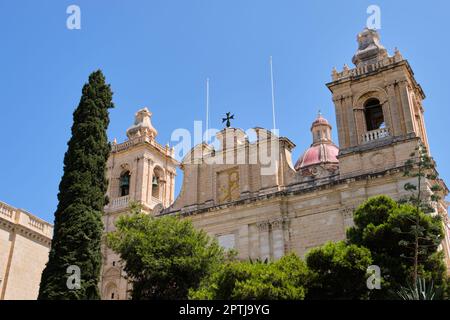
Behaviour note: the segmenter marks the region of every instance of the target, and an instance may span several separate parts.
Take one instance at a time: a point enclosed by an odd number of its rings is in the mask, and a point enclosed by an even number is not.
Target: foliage
[[[348,245],[342,241],[335,243],[329,242],[322,246],[309,251],[306,257],[306,264],[312,274],[308,290],[307,299],[365,299],[369,296],[366,282],[368,277],[367,272],[367,268],[371,265],[372,261],[371,255],[368,249],[354,245]]]
[[[434,300],[436,295],[435,289],[432,281],[427,286],[426,280],[421,278],[417,278],[417,284],[412,286],[406,287],[402,287],[397,293],[400,298],[404,300]]]
[[[404,172],[404,176],[416,178],[418,184],[414,184],[409,182],[404,185],[404,189],[410,192],[410,196],[403,200],[413,205],[424,212],[429,212],[433,211],[432,202],[438,202],[441,198],[440,193],[443,189],[439,183],[438,184],[439,179],[435,163],[432,157],[429,156],[427,149],[421,142],[412,154],[410,154],[410,158],[405,163]],[[431,195],[427,195],[422,192],[422,186],[427,181],[432,184],[430,188],[431,192]]]
[[[155,217],[142,213],[138,210],[133,210],[132,215],[120,217],[116,223],[116,231],[108,234],[107,239],[109,246],[120,255],[125,262],[125,270],[133,285],[132,294],[132,299],[146,300],[151,299],[186,299],[190,288],[197,288],[202,278],[208,275],[215,266],[223,261],[225,255],[216,240],[211,239],[204,231],[196,231],[188,219],[182,220],[174,216]]]
[[[405,176],[412,177],[417,179],[417,185],[408,182],[404,185],[404,189],[412,194],[406,201],[415,207],[414,217],[408,217],[413,223],[408,230],[400,232],[412,236],[412,239],[403,239],[401,245],[413,249],[410,256],[403,256],[412,260],[413,265],[412,276],[412,281],[415,291],[418,292],[417,284],[421,282],[417,281],[419,276],[420,258],[421,254],[430,246],[430,242],[437,240],[426,236],[424,227],[420,225],[420,211],[427,212],[433,212],[433,207],[432,203],[439,201],[441,197],[438,192],[442,191],[442,187],[436,182],[430,187],[431,193],[429,197],[425,195],[425,200],[423,195],[422,186],[423,184],[432,182],[438,179],[437,173],[433,159],[430,157],[426,148],[421,142],[412,154],[410,154],[410,159],[406,160],[404,174]]]
[[[308,276],[308,271],[303,261],[294,254],[289,254],[274,262],[263,261],[259,260],[253,261],[228,261],[216,269],[214,273],[203,281],[201,287],[197,290],[191,290],[190,295],[190,299],[220,299],[227,300],[231,299],[254,300],[264,299],[283,300],[287,299],[292,300],[304,299],[306,291],[305,286]]]
[[[445,277],[442,287],[442,299],[446,300],[450,300],[450,277],[446,276],[448,277]]]
[[[107,187],[107,181],[105,177],[106,165],[110,150],[106,132],[109,122],[109,116],[108,109],[113,107],[111,87],[105,83],[105,79],[101,71],[97,71],[90,74],[88,83],[84,85],[80,102],[73,114],[72,136],[68,143],[68,148],[64,158],[64,172],[59,186],[58,205],[55,214],[54,233],[48,262],[42,274],[39,295],[39,299],[99,299],[98,285],[101,262],[101,256],[100,247],[103,228],[101,219],[103,208],[106,203],[105,195]],[[69,290],[67,285],[68,277],[67,268],[72,265],[79,266],[81,273],[81,288]]]
[[[382,289],[378,292],[373,292],[374,297],[382,298],[393,297],[390,292],[398,291],[400,287],[412,282],[414,266],[411,262],[411,257],[414,256],[415,248],[410,245],[416,236],[410,232],[417,225],[421,241],[421,245],[418,254],[418,273],[428,281],[434,280],[435,287],[442,285],[445,272],[445,268],[442,258],[442,253],[437,251],[443,236],[442,224],[439,217],[432,217],[422,212],[417,212],[416,208],[408,204],[399,204],[385,196],[378,196],[369,199],[354,212],[354,226],[347,231],[348,243],[366,247],[371,251],[373,263],[381,268],[382,281]]]

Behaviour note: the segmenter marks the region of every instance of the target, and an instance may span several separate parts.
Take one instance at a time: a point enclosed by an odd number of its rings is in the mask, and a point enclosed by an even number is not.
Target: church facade
[[[105,208],[104,220],[105,232],[113,231],[116,218],[125,213],[131,200],[140,202],[148,213],[157,216],[176,214],[193,221],[194,226],[217,238],[222,247],[237,249],[240,259],[257,258],[277,259],[290,251],[302,256],[309,250],[326,242],[344,240],[346,228],[353,225],[353,210],[369,197],[384,194],[398,200],[407,195],[403,185],[416,182],[403,174],[404,164],[420,143],[428,147],[422,100],[425,96],[408,63],[397,49],[391,56],[381,44],[376,31],[366,29],[358,35],[358,49],[353,58],[354,68],[345,67],[342,71],[333,70],[331,82],[327,83],[335,108],[339,147],[333,142],[330,123],[320,113],[311,125],[312,144],[295,163],[292,159],[291,152],[295,146],[292,141],[264,128],[254,128],[252,138],[241,129],[228,127],[217,133],[218,148],[206,143],[198,144],[179,164],[175,159],[173,149],[159,145],[155,139],[157,132],[151,122],[151,113],[145,108],[137,112],[134,125],[127,130],[128,141],[114,145],[108,162],[109,196],[110,202]],[[103,245],[103,264],[100,288],[103,299],[127,299],[129,287],[119,256]],[[445,254],[447,265],[450,271],[450,229],[446,201],[435,202],[433,214],[443,216],[445,237],[441,247]],[[174,200],[174,181],[177,165],[183,170],[183,183],[179,196]],[[432,180],[423,185],[423,193],[431,195]],[[447,194],[449,189],[439,180],[444,189],[442,200]]]

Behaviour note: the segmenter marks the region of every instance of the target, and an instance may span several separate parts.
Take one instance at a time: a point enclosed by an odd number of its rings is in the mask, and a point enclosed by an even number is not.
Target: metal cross
[[[230,120],[233,119],[234,121],[234,115],[235,114],[231,115],[231,112],[227,112],[226,114],[226,118],[222,118],[222,123],[226,122],[226,126],[227,128],[230,127],[231,123]]]

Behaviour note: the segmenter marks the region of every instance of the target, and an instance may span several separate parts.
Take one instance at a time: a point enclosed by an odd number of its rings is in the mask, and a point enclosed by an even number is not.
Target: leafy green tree
[[[103,208],[106,203],[105,195],[107,187],[107,182],[105,178],[106,164],[110,151],[106,131],[109,124],[109,108],[113,107],[112,93],[109,85],[105,83],[105,78],[100,70],[90,74],[88,83],[84,85],[80,102],[73,114],[72,136],[68,143],[68,148],[64,158],[64,172],[59,186],[58,205],[55,214],[54,233],[48,262],[42,274],[38,299],[99,299],[98,285],[101,262],[101,255],[100,248],[103,228],[101,219]],[[71,282],[67,270],[69,266],[77,266],[80,271],[80,287],[77,289],[77,281]],[[74,285],[69,290],[68,282]]]
[[[308,252],[306,258],[306,264],[312,275],[309,283],[307,299],[367,299],[369,291],[367,287],[367,269],[372,263],[371,253],[368,249],[354,245],[348,245],[342,241],[335,243],[330,242],[318,248],[315,248]]]
[[[143,213],[139,213],[140,209],[133,209],[131,215],[120,217],[116,223],[116,231],[107,235],[107,241],[110,247],[120,255],[125,264],[125,270],[132,283],[131,298],[135,300],[166,299],[186,299],[190,288],[197,288],[203,278],[207,276],[219,264],[224,260],[224,253],[216,240],[211,238],[204,231],[197,231],[187,219],[182,220],[175,216],[153,217]]]
[[[303,261],[294,254],[289,254],[274,262],[262,261],[229,261],[219,266],[211,276],[204,279],[201,286],[196,290],[191,290],[190,295],[190,299],[257,300],[263,299],[276,300],[295,300],[304,299],[306,291],[305,287],[308,277],[308,271]]]
[[[439,217],[432,217],[422,212],[417,213],[416,208],[408,204],[399,204],[386,196],[378,196],[369,199],[354,212],[354,220],[355,226],[347,230],[348,243],[365,247],[370,250],[374,264],[380,266],[382,279],[382,289],[371,292],[371,298],[394,298],[398,296],[394,293],[412,281],[414,267],[408,258],[414,255],[414,247],[408,245],[414,241],[414,235],[410,231],[417,223],[415,218],[419,219],[418,225],[422,233],[421,240],[422,249],[419,253],[418,258],[419,263],[417,267],[420,275],[429,282],[433,279],[435,287],[441,286],[444,280],[445,266],[443,262],[442,253],[437,251],[443,235],[442,224]]]

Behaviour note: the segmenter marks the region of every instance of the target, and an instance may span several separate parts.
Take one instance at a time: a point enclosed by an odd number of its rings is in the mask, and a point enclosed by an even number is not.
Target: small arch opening
[[[158,167],[153,170],[152,187],[152,197],[157,198],[155,199],[161,200],[162,195],[161,194],[163,179],[163,174],[162,170]]]
[[[385,127],[384,117],[383,112],[382,105],[381,105],[379,100],[375,98],[370,98],[372,99],[367,100],[364,105],[364,111],[366,123],[367,130],[370,131],[379,129]]]
[[[106,287],[105,298],[111,300],[116,300],[119,298],[118,293],[118,288],[116,284],[114,283],[109,283]]]
[[[129,195],[130,187],[130,173],[129,171],[125,171],[120,175],[119,182],[119,194],[121,197]]]

